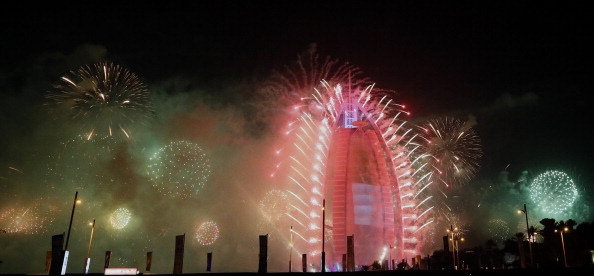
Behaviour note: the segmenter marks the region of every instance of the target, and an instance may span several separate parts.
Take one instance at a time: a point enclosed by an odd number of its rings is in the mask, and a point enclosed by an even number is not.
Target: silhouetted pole
[[[391,245],[388,247],[390,248],[389,257],[390,260],[388,264],[388,270],[394,270],[394,267],[391,265],[392,261],[391,254],[393,246]]]
[[[304,273],[307,272],[307,254],[303,253],[302,256],[302,270]]]
[[[563,251],[564,261],[564,266],[567,267],[566,253],[565,250],[563,235],[563,231],[561,231],[561,238]]]
[[[173,273],[176,274],[182,274],[183,268],[184,251],[185,243],[185,233],[182,235],[177,235],[175,241],[175,251],[174,264]]]
[[[456,257],[457,253],[457,245],[455,239],[454,232],[456,232],[458,231],[458,227],[454,228],[451,224],[449,229],[447,229],[448,234],[449,233],[451,233],[452,251],[453,268],[454,270],[458,270],[458,261]]]
[[[64,250],[67,251],[69,240],[73,218],[75,210],[75,207],[77,203],[77,199],[78,191],[76,191],[74,200],[71,214],[69,226],[67,234],[67,236]]]
[[[524,204],[524,211],[525,215],[526,223],[528,238],[529,249],[530,257],[530,267],[533,267],[533,256],[531,243],[532,243],[531,233],[529,228],[528,217],[527,211],[526,204]]]
[[[259,238],[260,249],[259,260],[258,273],[267,273],[267,258],[268,260],[267,253],[267,242],[268,234],[264,235],[260,235]]]
[[[212,257],[212,252],[208,252],[207,255],[207,267],[206,271],[209,272],[211,271]]]
[[[321,263],[322,269],[321,267],[321,272],[325,272],[325,199],[323,200],[322,213],[322,244]]]
[[[111,251],[106,251],[105,254],[104,270],[105,269],[110,267]]]
[[[146,269],[144,270],[149,271],[151,270],[152,260],[152,256],[153,252],[151,251],[152,252],[147,252],[146,265]]]
[[[292,259],[293,243],[293,230],[291,225],[290,230],[290,250],[289,267],[289,272],[292,272]]]
[[[354,272],[355,270],[355,264],[354,245],[354,234],[350,235],[352,236],[347,236],[347,270],[350,272]]]
[[[63,265],[65,251],[63,250],[64,242],[64,233],[52,236],[52,253],[49,270],[49,275],[61,275],[61,272]]]
[[[443,258],[443,262],[442,265],[448,269],[452,269],[453,268],[453,264],[450,263],[450,259],[449,256],[450,252],[449,247],[449,240],[448,235],[444,236],[443,235],[443,240],[444,254],[445,258]]]
[[[563,253],[564,263],[564,267],[567,267],[566,253],[565,248],[563,234],[563,232],[568,230],[568,228],[567,227],[563,228],[565,229],[559,230],[561,237],[561,240]],[[558,230],[555,230],[556,233]]]

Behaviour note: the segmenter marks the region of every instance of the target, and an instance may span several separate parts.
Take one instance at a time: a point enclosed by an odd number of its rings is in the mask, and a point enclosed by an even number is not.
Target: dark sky
[[[138,74],[149,86],[157,86],[176,78],[183,78],[215,102],[239,105],[248,97],[228,88],[240,83],[263,79],[274,70],[292,62],[314,42],[321,57],[329,56],[353,64],[380,87],[395,90],[400,103],[406,104],[412,113],[411,120],[420,122],[434,116],[453,116],[463,119],[476,118],[475,128],[484,148],[478,179],[494,179],[505,168],[513,181],[526,169],[534,175],[553,169],[567,171],[581,187],[591,190],[594,177],[592,119],[593,93],[594,37],[590,26],[594,25],[594,8],[591,3],[526,1],[226,1],[161,1],[75,2],[42,4],[25,1],[0,10],[0,148],[1,166],[9,165],[35,151],[34,147],[13,149],[28,140],[38,141],[41,132],[34,129],[36,107],[42,102],[51,82],[58,80],[64,73],[98,57],[118,63]],[[196,129],[197,133],[216,141],[216,133]],[[231,162],[221,167],[237,165]]]

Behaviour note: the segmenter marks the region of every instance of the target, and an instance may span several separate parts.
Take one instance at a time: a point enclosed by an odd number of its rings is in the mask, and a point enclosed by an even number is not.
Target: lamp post
[[[391,253],[392,251],[393,246],[391,245],[388,247],[390,248],[389,257],[389,262],[388,264],[389,270],[394,270],[394,268],[391,263],[392,263]]]
[[[460,267],[459,247],[459,241],[464,241],[464,239],[463,237],[459,237],[459,233],[456,233],[455,239],[456,247],[456,259],[458,263],[458,267]],[[464,264],[462,263],[463,264],[461,268],[462,269],[464,269]]]
[[[292,259],[293,243],[293,230],[291,225],[290,230],[290,250],[289,267],[289,272],[292,272]]]
[[[78,193],[78,191],[76,191],[72,209],[69,225],[67,236],[67,237],[64,250],[67,251],[69,240],[72,224],[74,214],[76,205],[77,204],[81,203],[81,201],[77,199]]]
[[[519,209],[517,210],[518,214],[524,213],[525,215],[526,224],[527,230],[529,248],[530,258],[530,267],[533,267],[533,260],[532,245],[531,247],[532,240],[528,222],[528,216],[527,211],[526,204],[524,204],[524,209]]]
[[[566,253],[565,249],[564,242],[563,232],[567,232],[569,229],[566,227],[564,227],[564,229],[560,231],[559,231],[556,229],[555,228],[555,232],[560,232],[561,240],[562,244],[562,248],[564,261],[564,266],[567,267]]]
[[[321,272],[325,272],[325,199],[323,199],[322,212],[322,242],[321,263],[322,269],[321,267]]]
[[[90,255],[92,243],[94,231],[95,225],[95,219],[93,219],[93,222],[91,223],[92,229],[91,227],[91,232],[89,244],[88,250],[87,257],[85,260],[84,270],[84,274],[88,274],[88,270],[90,265]]]
[[[452,256],[454,269],[457,270],[458,267],[457,262],[457,244],[456,239],[458,238],[457,236],[458,228],[451,225],[450,226],[449,230],[448,228],[446,232],[451,233],[452,249]]]

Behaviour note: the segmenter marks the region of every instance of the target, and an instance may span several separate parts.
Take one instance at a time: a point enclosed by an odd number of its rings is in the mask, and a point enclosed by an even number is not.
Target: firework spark
[[[88,140],[92,139],[95,135],[106,136],[112,136],[117,131],[130,138],[129,126],[146,120],[153,111],[147,87],[137,75],[122,67],[112,63],[103,62],[90,65],[86,65],[61,77],[59,83],[54,86],[54,90],[46,96],[49,100],[47,104],[52,112],[59,115],[65,114],[79,123]]]
[[[510,229],[508,225],[504,220],[500,219],[492,219],[487,222],[488,229],[488,235],[489,233],[491,239],[497,243],[500,244],[510,237]]]
[[[85,136],[79,135],[61,143],[55,152],[47,157],[46,171],[44,181],[53,187],[58,186],[63,187],[68,184],[72,185],[78,189],[87,189],[99,186],[105,187],[113,181],[109,171],[104,168],[115,159],[113,151],[117,146],[117,141],[108,137],[98,137],[92,141],[87,140]]]
[[[24,207],[10,208],[0,213],[0,230],[6,233],[17,233],[30,235],[31,234],[39,234],[47,232],[49,225],[53,222],[53,218],[46,215],[40,205],[35,205],[31,207]]]
[[[153,186],[157,188],[160,192],[175,198],[189,198],[198,195],[206,183],[211,173],[211,169],[209,159],[204,150],[197,145],[186,141],[177,141],[169,144],[162,148],[151,157],[148,167],[148,174]]]

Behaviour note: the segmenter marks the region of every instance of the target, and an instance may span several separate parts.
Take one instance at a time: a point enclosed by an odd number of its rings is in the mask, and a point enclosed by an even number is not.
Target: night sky
[[[314,44],[320,57],[329,56],[354,65],[379,86],[396,91],[397,101],[409,107],[412,123],[444,115],[477,122],[474,126],[483,147],[480,172],[467,189],[496,183],[504,169],[510,183],[516,181],[525,170],[533,177],[547,170],[560,170],[570,174],[583,194],[592,194],[594,176],[592,118],[591,113],[593,84],[592,78],[594,39],[590,26],[594,23],[593,4],[567,4],[524,1],[411,1],[191,1],[149,3],[137,1],[124,3],[84,3],[20,4],[0,10],[0,96],[0,190],[0,212],[23,200],[24,194],[38,198],[43,191],[45,165],[38,161],[49,154],[53,144],[68,135],[47,121],[42,105],[46,94],[62,75],[84,64],[110,60],[136,73],[155,95],[158,134],[148,135],[152,142],[129,150],[129,155],[116,157],[118,164],[138,165],[135,157],[166,137],[192,138],[211,151],[214,183],[205,192],[215,196],[217,189],[230,191],[241,185],[235,195],[247,195],[258,180],[258,162],[250,162],[251,158],[266,149],[265,145],[274,135],[275,126],[270,122],[255,122],[247,103],[259,100],[250,88],[267,78],[273,70],[281,70]],[[16,257],[0,251],[0,273],[22,272],[43,272],[45,251],[50,249],[50,235],[66,231],[65,217],[56,218],[48,233],[19,236],[22,240],[33,240],[42,246],[33,253],[40,260],[28,262],[26,271],[14,263],[27,254],[15,253]],[[219,250],[256,255],[256,236],[236,237],[228,242],[253,238],[253,244],[226,247]],[[110,198],[103,206],[114,206],[118,202],[137,202],[142,194],[137,184],[131,184],[134,197],[121,199],[104,191],[98,194]],[[200,215],[224,206],[224,199],[199,199]],[[20,244],[8,241],[10,235],[0,233],[0,243],[13,252],[22,251],[31,241]],[[223,271],[251,271],[257,268],[255,257]],[[172,226],[166,234],[169,243],[164,251],[172,251],[173,236],[183,231]],[[138,180],[131,171],[119,170],[115,178]],[[68,205],[76,187],[69,187],[64,205]],[[82,252],[89,236],[86,232],[80,236]],[[580,214],[578,219],[593,220],[592,213]],[[142,263],[141,257],[120,264],[134,266],[134,262]],[[98,240],[96,259],[101,260],[102,249]],[[96,261],[90,269],[100,270],[100,261]],[[237,176],[227,175],[225,171],[244,172]],[[257,200],[245,196],[244,205]],[[228,215],[242,206],[223,211]],[[168,272],[170,264],[162,264],[162,270]],[[124,236],[111,235],[111,241]],[[127,187],[117,192],[131,192]],[[77,262],[72,271],[79,271]]]

